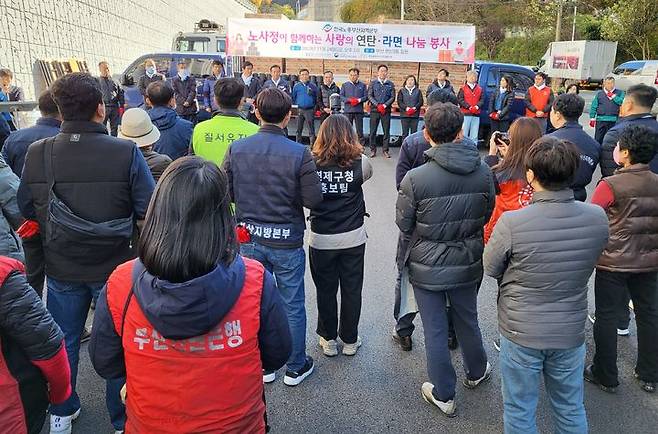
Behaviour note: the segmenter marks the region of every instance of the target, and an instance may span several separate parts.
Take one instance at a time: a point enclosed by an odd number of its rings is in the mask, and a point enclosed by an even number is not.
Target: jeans
[[[542,375],[553,412],[556,433],[564,434],[569,433],[588,433],[588,426],[584,404],[584,383],[583,374],[586,348],[584,343],[576,348],[557,350],[537,350],[518,345],[501,335],[500,365],[502,380],[502,390],[504,405],[504,434],[529,434],[538,432],[536,424],[536,409]]]
[[[302,144],[302,135],[304,126],[307,125],[308,126],[310,147],[312,147],[315,141],[316,136],[315,127],[315,109],[311,108],[312,109],[299,109],[297,121],[296,142]]]
[[[110,134],[116,137],[118,133],[118,127],[120,122],[119,109],[118,105],[105,105],[106,113],[104,121],[102,125],[107,126],[108,120],[110,125]]]
[[[418,129],[419,119],[418,117],[401,117],[400,119],[402,130],[402,134],[401,141],[409,135],[417,132]]]
[[[332,250],[320,250],[309,247],[309,261],[312,275],[317,291],[318,321],[317,334],[327,340],[334,340],[339,336],[344,343],[351,344],[356,343],[358,336],[358,326],[361,312],[364,269],[365,244],[351,248]],[[340,284],[340,328],[338,317],[337,294]]]
[[[593,361],[593,373],[604,386],[615,387],[619,384],[616,360],[617,356],[617,337],[616,330],[620,320],[619,315],[622,308],[628,309],[627,292],[633,302],[637,328],[638,347],[637,362],[635,370],[642,380],[652,382],[658,382],[658,296],[657,283],[658,273],[654,272],[646,273],[630,273],[596,270],[595,281],[595,308],[596,320],[594,324],[594,338],[596,349]]]
[[[448,346],[448,314],[446,305],[449,298],[457,338],[460,344],[466,376],[473,381],[482,378],[486,370],[487,356],[483,347],[481,334],[478,323],[477,310],[477,286],[470,289],[442,291],[430,291],[414,287],[414,292],[425,331],[425,339],[428,373],[431,382],[434,386],[433,393],[436,399],[444,402],[453,399],[455,395],[456,376]]]
[[[76,412],[81,406],[79,397],[76,391],[76,384],[79,360],[80,340],[84,328],[92,297],[97,297],[106,282],[85,283],[62,281],[47,277],[47,308],[64,334],[67,353],[71,370],[72,394],[68,400],[61,404],[50,406],[50,413],[59,416],[69,416]],[[120,390],[125,383],[125,379],[114,379],[106,381],[106,403],[110,416],[112,424],[116,430],[123,430],[125,422],[125,406],[121,403]]]
[[[292,340],[292,352],[287,364],[287,369],[294,372],[298,371],[305,365],[306,351],[306,322],[304,278],[305,272],[305,253],[302,247],[289,249],[269,247],[258,243],[247,243],[241,245],[241,255],[259,261],[269,271],[274,275],[278,289],[285,304]]]
[[[376,149],[376,144],[377,130],[381,121],[383,132],[382,148],[384,152],[388,152],[389,146],[391,113],[387,112],[383,115],[375,110],[371,110],[370,115],[370,128],[369,143],[370,149],[374,152]]]
[[[476,144],[478,143],[479,131],[480,119],[479,114],[475,116],[464,116],[463,129],[463,135],[473,140]]]

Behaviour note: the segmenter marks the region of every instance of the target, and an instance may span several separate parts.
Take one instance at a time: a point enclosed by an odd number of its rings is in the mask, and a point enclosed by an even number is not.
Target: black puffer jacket
[[[413,286],[434,291],[465,289],[477,287],[482,279],[483,228],[494,210],[495,192],[493,177],[489,167],[482,163],[476,148],[459,143],[446,143],[425,151],[427,163],[408,172],[401,183],[396,207],[397,211],[396,222],[401,231],[407,234],[413,234],[408,255],[409,276]]]

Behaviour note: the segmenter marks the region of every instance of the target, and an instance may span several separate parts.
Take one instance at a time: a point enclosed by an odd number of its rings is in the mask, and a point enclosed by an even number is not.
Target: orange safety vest
[[[549,101],[551,96],[552,91],[550,87],[546,86],[540,90],[535,87],[536,86],[531,86],[528,90],[530,97],[530,101],[532,105],[536,108],[541,111],[545,108]],[[526,116],[528,117],[537,118],[536,113],[526,108]],[[548,117],[550,113],[545,112],[543,118]]]
[[[131,291],[133,284],[133,271],[136,261],[129,261],[119,266],[110,277],[107,284],[107,299],[115,330],[121,335],[127,376],[126,434],[144,433],[265,433],[265,404],[263,398],[262,368],[258,343],[258,334],[260,326],[260,307],[264,269],[257,261],[244,258],[245,276],[242,291],[234,306],[213,330],[204,335],[182,340],[165,339],[149,322]]]

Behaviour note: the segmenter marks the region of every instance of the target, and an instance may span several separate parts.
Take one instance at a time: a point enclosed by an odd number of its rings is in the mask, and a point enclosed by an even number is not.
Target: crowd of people
[[[204,105],[214,116],[200,123],[187,65],[181,63],[171,85],[149,63],[140,85],[146,106],[127,110],[102,61],[100,80],[82,72],[64,75],[39,97],[40,118],[35,126],[10,133],[0,158],[0,338],[3,342],[0,376],[10,406],[0,406],[0,424],[17,432],[40,432],[49,407],[51,433],[69,433],[83,406],[76,390],[80,347],[90,306],[95,305],[89,352],[94,370],[106,380],[106,404],[115,432],[266,432],[265,383],[273,383],[284,365],[283,383],[294,388],[315,372],[315,362],[307,351],[305,292],[306,249],[317,298],[317,341],[325,357],[355,356],[365,342],[359,334],[366,241],[364,184],[373,176],[373,164],[363,151],[363,103],[371,103],[371,157],[376,156],[373,133],[380,122],[384,127],[384,155],[388,157],[388,131],[395,90],[384,64],[369,87],[360,81],[358,68],[350,69],[350,80],[339,89],[328,70],[318,90],[304,69],[292,90],[276,64],[261,89],[247,61],[241,78],[223,78],[221,65],[213,65],[212,102],[204,97]],[[555,97],[540,73],[526,98],[526,117],[512,118],[513,82],[505,76],[489,103],[493,129],[486,157],[482,158],[476,144],[484,96],[473,71],[456,93],[443,69],[424,99],[411,75],[397,94],[406,132],[396,167],[398,241],[393,340],[403,351],[412,351],[415,314],[420,313],[423,324],[429,381],[421,385],[423,399],[448,416],[456,416],[456,375],[449,351],[462,348],[466,389],[479,387],[491,378],[492,366],[483,344],[476,301],[484,274],[497,280],[500,365],[506,433],[537,432],[535,413],[543,376],[558,432],[588,432],[583,397],[585,380],[613,393],[619,385],[616,338],[631,299],[637,324],[638,356],[635,374],[643,391],[654,392],[658,381],[658,123],[651,113],[658,90],[641,84],[621,94],[608,79],[590,115],[601,136],[593,140],[577,122],[586,105],[575,88]],[[588,279],[595,270],[594,360],[585,364]],[[586,189],[600,163],[603,177],[588,204]],[[299,107],[296,141],[287,136],[293,103]],[[304,122],[313,136],[310,148],[299,143]],[[331,100],[336,92],[342,98],[344,114],[338,113]],[[422,107],[425,127],[416,132]],[[315,135],[315,115],[323,120]],[[41,300],[46,285],[46,306]]]

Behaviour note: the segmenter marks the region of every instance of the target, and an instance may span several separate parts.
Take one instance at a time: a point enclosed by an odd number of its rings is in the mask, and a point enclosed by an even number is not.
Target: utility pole
[[[576,25],[577,7],[577,4],[574,4],[574,14],[573,18],[572,35],[572,41],[576,40],[575,39]]]
[[[404,20],[405,18],[405,4],[404,0],[401,0],[401,12],[400,16],[401,20]]]
[[[562,19],[564,3],[563,0],[558,0],[557,20],[556,24],[555,37],[555,41],[560,41],[561,39],[561,35]]]

